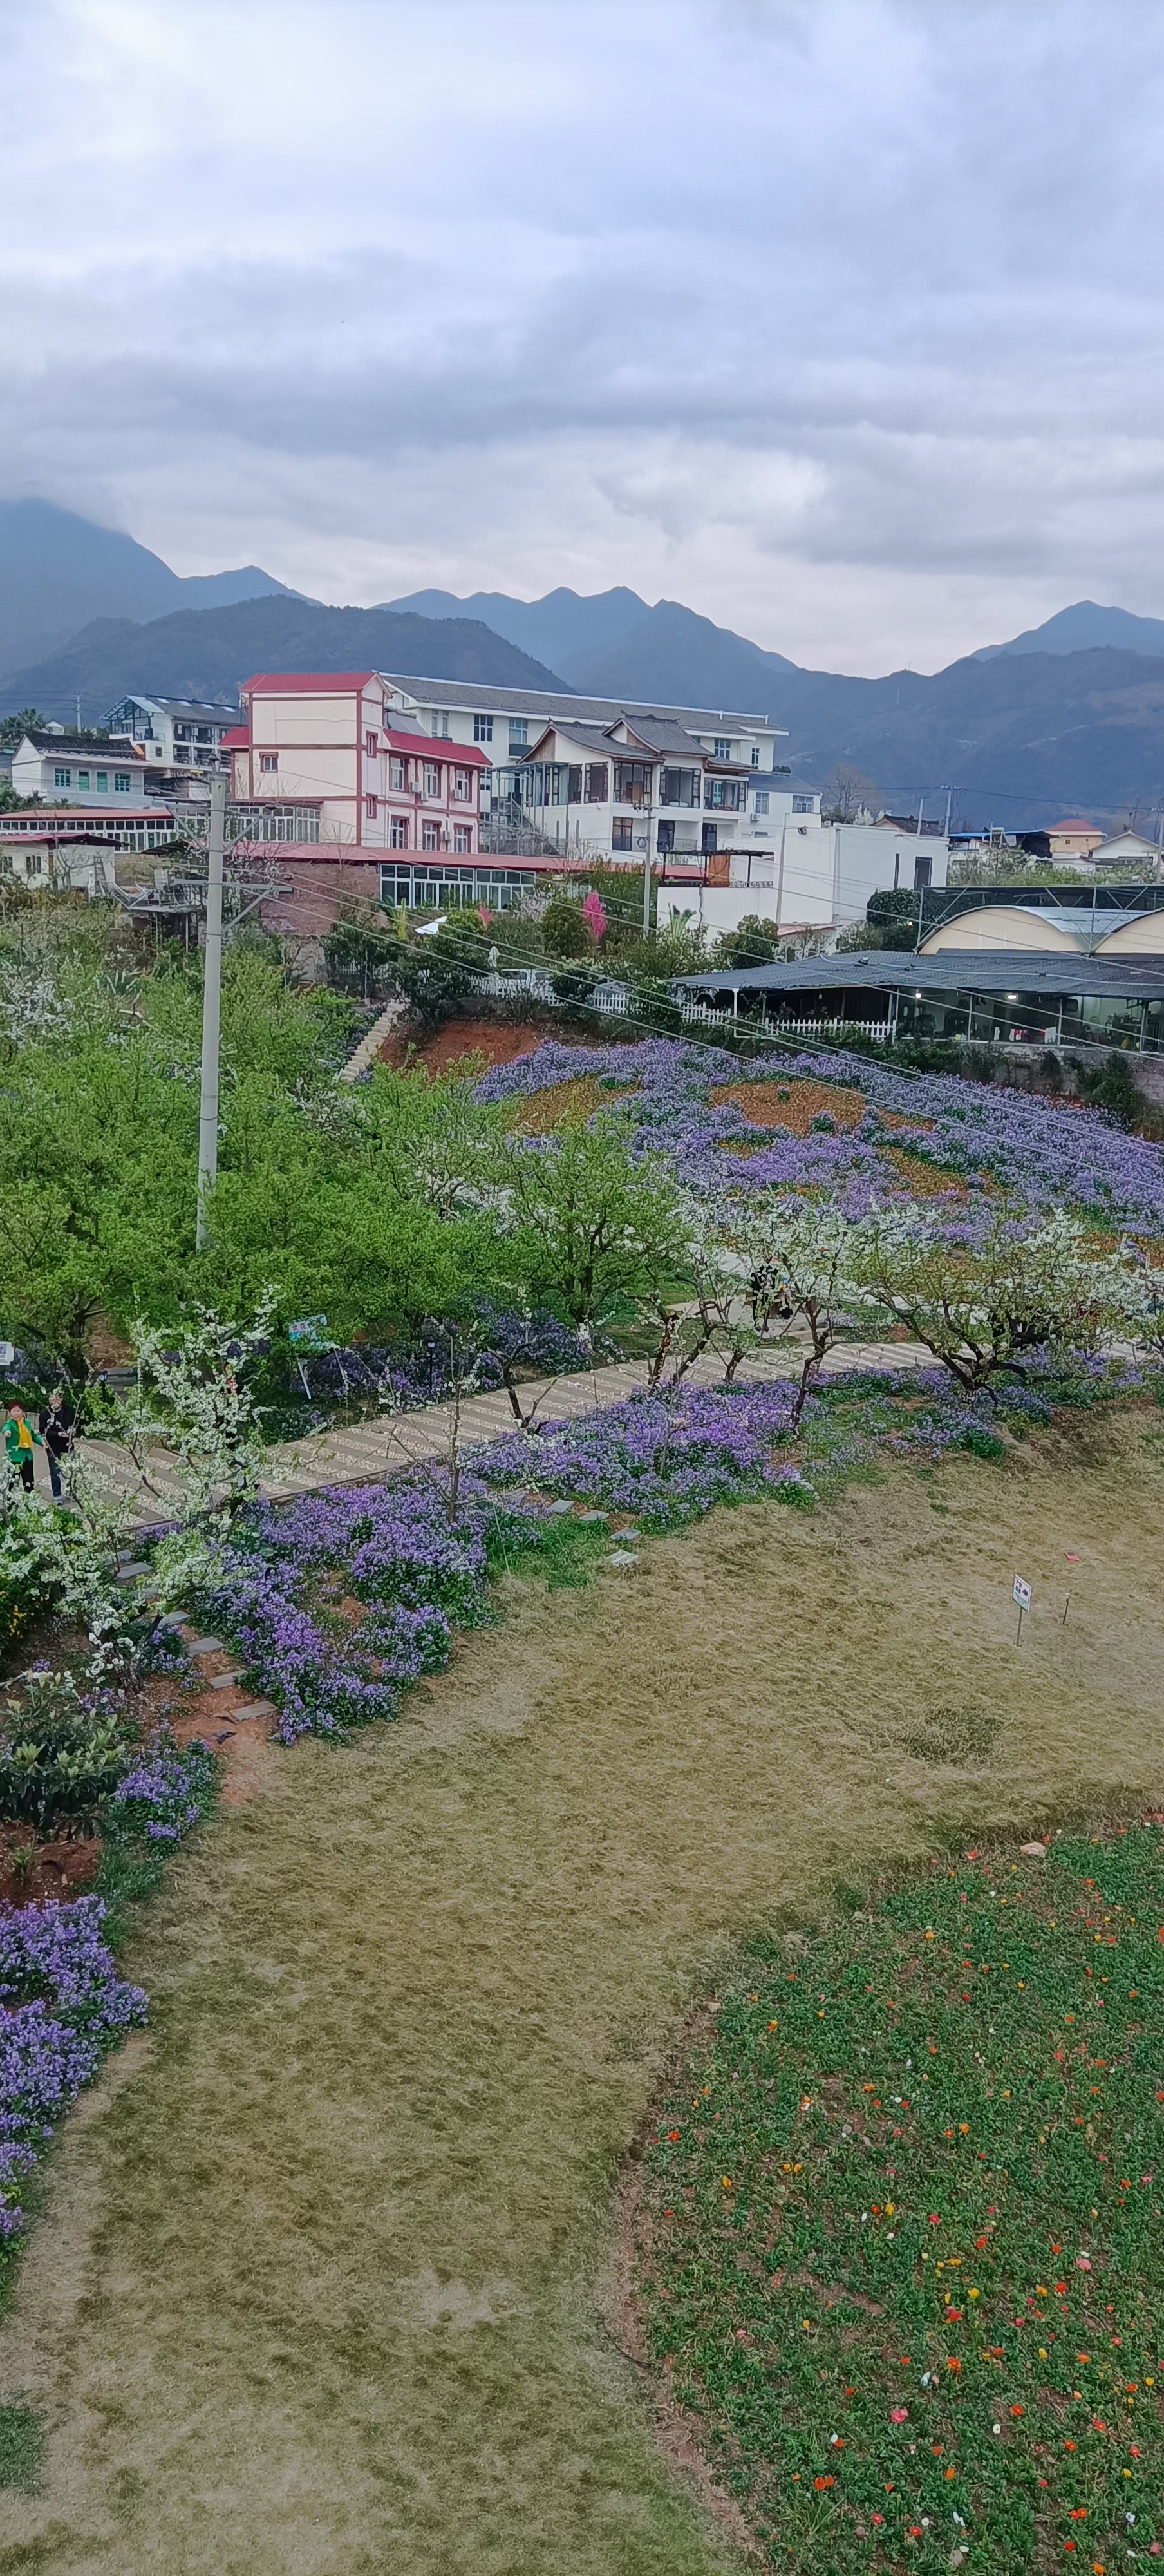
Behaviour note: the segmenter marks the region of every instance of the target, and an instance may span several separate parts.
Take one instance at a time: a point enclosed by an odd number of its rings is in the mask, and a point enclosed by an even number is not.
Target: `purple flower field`
[[[0,2240],[19,2235],[25,2218],[16,2194],[21,2177],[33,2169],[58,2119],[95,2072],[108,2045],[146,2018],[144,1991],[119,1979],[111,1952],[101,1935],[106,1908],[98,1897],[88,1896],[69,1902],[51,1902],[0,1911]]]
[[[476,1095],[487,1102],[526,1097],[586,1074],[638,1085],[619,1104],[633,1121],[633,1148],[666,1152],[684,1184],[705,1193],[729,1187],[759,1190],[808,1184],[829,1185],[847,1213],[859,1217],[872,1203],[909,1200],[909,1189],[885,1155],[886,1146],[903,1147],[955,1172],[971,1190],[993,1181],[1033,1214],[1066,1204],[1099,1223],[1115,1222],[1164,1235],[1164,1154],[1157,1145],[1123,1132],[1100,1111],[1060,1106],[1038,1097],[942,1075],[901,1072],[843,1053],[782,1055],[758,1066],[714,1048],[679,1041],[651,1040],[583,1049],[551,1042],[483,1076]],[[801,1138],[777,1133],[756,1152],[757,1131],[731,1102],[713,1106],[709,1094],[719,1086],[752,1080],[779,1083],[805,1079],[859,1089],[868,1105],[859,1126],[844,1133],[817,1132]],[[908,1123],[886,1130],[883,1110]]]

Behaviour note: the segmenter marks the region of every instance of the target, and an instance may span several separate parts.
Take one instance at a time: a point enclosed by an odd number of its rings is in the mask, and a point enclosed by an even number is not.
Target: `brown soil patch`
[[[842,1132],[857,1128],[869,1105],[858,1089],[800,1077],[782,1085],[772,1081],[742,1082],[718,1086],[709,1095],[714,1106],[732,1103],[754,1126],[786,1130],[799,1138],[809,1135],[814,1118],[828,1114]]]
[[[6,1826],[0,1829],[0,1902],[20,1905],[76,1895],[92,1883],[100,1863],[100,1842],[96,1836],[63,1837],[38,1845],[32,1827]],[[19,1856],[32,1854],[27,1863]]]
[[[532,1018],[517,1024],[467,1015],[454,1018],[429,1035],[410,1038],[406,1032],[394,1032],[381,1044],[377,1060],[395,1070],[410,1063],[437,1074],[461,1066],[467,1057],[481,1058],[484,1068],[507,1064],[531,1052],[548,1039],[565,1044],[557,1020]],[[580,1048],[587,1043],[581,1039],[576,1042]]]
[[[964,1177],[952,1169],[901,1149],[889,1147],[882,1153],[882,1161],[889,1165],[914,1198],[920,1200],[954,1195],[964,1199],[967,1195],[967,1185]]]
[[[910,1114],[879,1109],[877,1113],[881,1124],[887,1128],[896,1130],[908,1127],[918,1131],[933,1133],[937,1122],[928,1118],[911,1116]]]
[[[586,1124],[599,1108],[612,1106],[622,1097],[638,1088],[633,1082],[607,1086],[599,1077],[587,1075],[573,1078],[513,1103],[509,1123],[514,1132],[527,1135],[552,1133],[565,1127]]]

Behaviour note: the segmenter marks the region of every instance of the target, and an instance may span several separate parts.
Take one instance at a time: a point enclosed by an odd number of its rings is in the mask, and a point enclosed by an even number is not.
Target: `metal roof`
[[[1155,959],[1132,955],[1099,957],[1022,951],[1001,956],[982,951],[946,950],[932,956],[890,951],[859,952],[782,964],[714,970],[675,979],[676,987],[703,991],[810,992],[888,990],[1012,993],[1024,996],[1109,996],[1113,998],[1164,999],[1164,957]]]
[[[678,707],[644,702],[589,697],[565,691],[546,692],[384,672],[380,676],[424,705],[490,713],[540,715],[549,723],[557,715],[566,721],[587,721],[608,725],[623,719],[656,718],[714,733],[730,726],[739,731],[785,737],[788,729],[765,717],[738,711]]]

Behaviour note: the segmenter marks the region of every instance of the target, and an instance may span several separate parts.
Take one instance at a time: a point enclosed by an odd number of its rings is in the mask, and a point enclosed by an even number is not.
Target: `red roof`
[[[242,684],[240,695],[244,696],[256,691],[263,694],[315,693],[356,693],[379,676],[373,671],[340,673],[261,673],[254,675]]]
[[[483,768],[492,765],[486,754],[477,747],[455,742],[446,737],[432,737],[417,733],[389,730],[386,734],[387,743],[392,750],[447,761],[456,766],[477,765]]]
[[[245,726],[240,725],[230,729],[222,736],[222,744],[225,749],[245,748],[249,746],[249,733]]]
[[[1097,826],[1086,818],[1076,817],[1067,817],[1046,827],[1050,832],[1095,833],[1098,838],[1104,837]]]

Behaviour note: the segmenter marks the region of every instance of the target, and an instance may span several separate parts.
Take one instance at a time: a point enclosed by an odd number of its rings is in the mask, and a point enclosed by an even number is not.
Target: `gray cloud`
[[[1159,613],[1164,604],[1157,160],[1164,67],[1155,12],[1044,0],[813,0],[594,0],[583,14],[528,0],[430,0],[420,13],[394,0],[205,0],[193,14],[147,0],[50,0],[32,20],[4,7],[10,92],[24,101],[0,178],[0,282],[8,327],[0,422],[7,488],[39,489],[127,525],[185,570],[250,557],[321,595],[378,598],[425,580],[535,590],[561,579],[669,592],[785,651],[854,668],[945,659],[1087,591]]]

